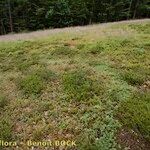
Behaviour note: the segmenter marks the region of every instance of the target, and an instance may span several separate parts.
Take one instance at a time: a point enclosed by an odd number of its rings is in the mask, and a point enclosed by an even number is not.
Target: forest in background
[[[85,25],[95,23],[109,22],[116,21],[132,19],[146,18],[150,18],[150,0],[0,0],[0,35],[7,34],[11,32],[24,32],[37,30],[41,29],[56,28],[66,27],[70,26]]]

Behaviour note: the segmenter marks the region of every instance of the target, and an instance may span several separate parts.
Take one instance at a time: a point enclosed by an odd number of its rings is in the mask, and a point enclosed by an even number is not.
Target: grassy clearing
[[[105,27],[95,26],[90,27],[80,32],[60,33],[43,39],[26,41],[4,42],[0,42],[0,91],[0,139],[7,140],[14,140],[18,142],[24,142],[28,140],[40,141],[57,140],[75,140],[78,146],[67,149],[92,150],[109,150],[122,149],[122,143],[118,143],[117,138],[117,131],[126,126],[131,131],[133,130],[137,135],[145,140],[150,140],[149,115],[150,97],[149,93],[150,87],[149,81],[150,81],[150,51],[149,20],[142,23],[135,23],[113,24]],[[22,144],[20,149],[27,149],[26,145]],[[125,146],[130,148],[130,145]]]

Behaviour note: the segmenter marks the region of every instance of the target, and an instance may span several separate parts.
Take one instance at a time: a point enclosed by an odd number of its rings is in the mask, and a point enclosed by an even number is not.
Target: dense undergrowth
[[[21,41],[0,43],[0,139],[10,141],[24,142],[30,139],[35,141],[54,140],[68,140],[66,139],[76,140],[77,146],[69,149],[94,150],[110,150],[121,149],[122,143],[118,143],[116,139],[116,134],[119,129],[125,126],[130,130],[134,130],[137,134],[146,140],[150,140],[150,97],[149,93],[150,87],[150,35],[148,34],[150,30],[150,24],[148,21],[136,24],[132,23],[128,24],[114,25],[103,28],[95,27],[90,31],[87,30],[80,34],[74,33],[61,33],[57,35],[40,40]],[[25,144],[19,145],[23,149],[27,148]]]

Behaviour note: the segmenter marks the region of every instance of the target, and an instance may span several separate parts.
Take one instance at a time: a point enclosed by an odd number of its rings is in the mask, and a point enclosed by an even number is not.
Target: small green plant
[[[15,59],[14,62],[17,67],[17,69],[18,69],[23,72],[25,71],[33,65],[35,65],[39,63],[38,60],[38,56],[32,54],[31,56],[29,55],[30,56],[26,55],[23,55],[19,57],[15,58],[17,59],[13,58]]]
[[[57,77],[57,75],[53,72],[52,71],[47,69],[48,68],[43,67],[43,68],[38,69],[33,73],[36,75],[42,78],[42,79],[46,81],[50,81],[56,79]]]
[[[23,78],[19,84],[20,85],[20,89],[22,89],[25,95],[29,96],[30,95],[36,96],[40,94],[41,94],[42,89],[44,88],[44,84],[43,80],[40,76],[36,75],[28,75],[27,77]]]
[[[38,112],[42,112],[46,111],[53,110],[53,108],[52,104],[48,101],[43,101],[39,104],[38,108]]]
[[[124,71],[122,75],[124,80],[128,82],[129,84],[134,85],[141,85],[144,81],[145,78],[144,75],[143,75],[139,72],[138,71],[136,72],[132,70],[128,70]]]
[[[88,53],[95,54],[99,54],[105,50],[103,43],[99,42],[99,43],[92,45],[90,45],[88,49]]]
[[[82,50],[85,46],[85,44],[79,44],[78,46],[77,44],[77,49]]]
[[[79,70],[77,71],[73,71],[75,72],[68,73],[63,76],[63,83],[65,92],[67,93],[70,99],[74,99],[78,101],[83,101],[81,100],[85,101],[88,100],[96,95],[97,96],[103,93],[101,92],[103,91],[101,85],[102,87],[102,83],[96,83],[99,81],[95,81],[91,79],[88,75],[88,72]]]
[[[0,109],[5,107],[8,103],[8,102],[5,96],[0,96]]]
[[[26,71],[26,69],[27,69],[31,66],[39,63],[35,60],[27,60],[20,62],[21,61],[16,62],[19,64],[16,65],[19,70],[22,71]]]
[[[7,141],[8,139],[8,141],[11,140],[12,136],[12,125],[8,119],[1,118],[0,121],[0,139],[5,140]]]
[[[33,139],[36,140],[42,140],[43,134],[43,130],[39,129],[37,131],[36,129],[33,133]]]
[[[84,125],[89,125],[84,127],[83,131],[79,137],[80,140],[78,141],[80,146],[79,149],[82,150],[86,149],[97,150],[106,149],[104,150],[115,149],[117,144],[115,140],[115,134],[120,125],[118,121],[114,119],[113,114],[112,112],[107,112],[107,113],[103,111],[99,111],[98,107],[96,111],[96,107],[95,106],[95,110],[93,106],[93,108],[91,114],[90,114],[87,112],[83,114],[80,120],[83,120],[84,118]]]
[[[32,135],[32,139],[35,141],[37,141],[41,140],[39,141],[43,140],[43,139],[48,132],[49,134],[50,128],[49,129],[50,126],[49,125],[47,126],[42,125],[44,126],[39,126],[33,131]]]
[[[39,96],[46,85],[48,83],[51,81],[55,80],[57,77],[57,75],[53,72],[50,70],[49,70],[45,67],[39,67],[41,68],[30,70],[28,73],[30,74],[25,77],[20,80],[22,81],[19,81],[19,86],[22,91],[23,89],[23,91],[26,96],[31,96],[29,95],[35,96]]]
[[[60,47],[61,46],[57,47],[51,52],[51,55],[56,56],[72,56],[77,53],[76,52],[76,51],[72,49],[68,46],[62,46]]]
[[[119,108],[119,112],[118,115],[121,120],[121,121],[124,125],[129,127],[135,131],[135,132],[139,133],[144,137],[150,140],[150,100],[150,94],[146,92],[147,93],[139,93],[141,94],[136,93],[133,98],[128,100],[129,101],[122,102],[122,103]]]

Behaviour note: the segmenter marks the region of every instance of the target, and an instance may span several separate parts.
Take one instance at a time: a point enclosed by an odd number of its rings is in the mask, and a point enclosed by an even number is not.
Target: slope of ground
[[[25,150],[32,147],[27,145],[28,140],[39,142],[46,141],[66,140],[76,141],[72,146],[57,145],[53,142],[51,149],[90,150],[108,150],[127,149],[146,150],[150,149],[149,140],[150,142],[150,47],[150,19],[142,20],[126,22],[97,25],[86,27],[79,27],[59,30],[49,31],[54,34],[44,37],[43,34],[36,34],[37,39],[33,39],[29,37],[21,35],[9,35],[0,37],[0,130],[0,149],[16,149],[16,146],[6,147],[2,145],[2,141],[12,141],[16,142],[20,150]],[[45,146],[38,145],[35,149],[46,149]],[[13,41],[12,37],[20,41]]]
[[[65,28],[59,29],[61,28],[55,29],[45,30],[41,30],[28,33],[24,33],[12,34],[11,33],[6,35],[0,36],[0,41],[10,41],[23,40],[36,39],[40,39],[42,37],[49,36],[65,32],[73,33],[75,32],[79,33],[80,32],[84,32],[84,31],[86,32],[90,30],[97,30],[97,28],[104,28],[102,27],[106,28],[104,27],[109,26],[116,24],[120,24],[121,26],[121,24],[132,23],[130,24],[135,23],[140,23],[145,22],[150,20],[148,19],[144,19],[140,20],[135,20],[123,21],[108,23],[103,23],[95,25],[83,26],[71,27]]]

